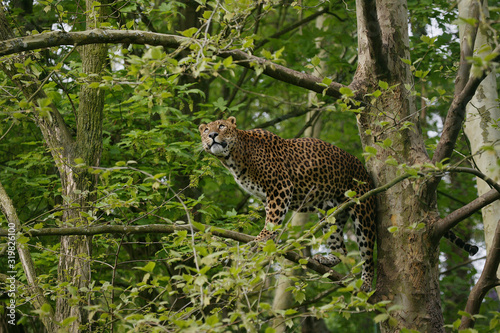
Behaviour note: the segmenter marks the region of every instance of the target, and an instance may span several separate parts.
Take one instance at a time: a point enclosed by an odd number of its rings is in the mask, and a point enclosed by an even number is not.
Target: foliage
[[[278,1],[114,1],[107,9],[104,29],[135,29],[197,37],[203,44],[194,43],[178,51],[144,45],[109,45],[109,62],[101,81],[94,84],[105,92],[103,151],[99,167],[86,166],[76,159],[74,163],[94,174],[97,180],[97,200],[82,212],[90,225],[192,224],[201,231],[177,231],[174,234],[96,235],[92,239],[92,280],[84,289],[88,299],[82,297],[71,283],[57,280],[59,237],[27,237],[24,240],[33,257],[39,283],[50,304],[33,312],[21,264],[16,265],[19,287],[18,312],[24,314],[19,322],[27,331],[41,331],[41,324],[37,318],[50,312],[62,290],[69,291],[72,303],[86,305],[93,332],[226,331],[273,332],[272,319],[283,318],[290,331],[298,331],[305,316],[325,321],[331,330],[364,331],[383,321],[395,322],[390,302],[368,303],[369,295],[359,291],[358,256],[347,256],[336,270],[349,276],[343,287],[297,264],[291,266],[284,261],[283,248],[291,244],[300,248],[311,246],[318,251],[320,237],[287,243],[286,230],[281,243],[264,244],[262,251],[253,252],[250,246],[213,235],[205,224],[255,235],[262,226],[263,204],[247,197],[217,161],[202,152],[196,124],[236,114],[239,128],[253,128],[282,116],[307,109],[307,92],[264,75],[257,64],[251,72],[232,59],[214,57],[214,49],[241,49],[298,71],[311,72],[322,60],[331,76],[326,79],[349,83],[356,69],[355,2],[303,1],[283,4]],[[40,51],[16,69],[43,81],[48,101],[36,101],[42,110],[35,110],[34,101],[27,100],[2,72],[0,72],[0,179],[13,201],[25,231],[31,228],[63,227],[64,198],[57,169],[34,119],[34,112],[42,111],[44,106],[54,102],[73,134],[76,131],[75,114],[85,76],[77,50],[69,46]],[[407,59],[416,79],[415,87],[408,87],[421,101],[421,125],[427,135],[427,148],[432,155],[444,114],[443,105],[450,100],[456,66],[450,59],[458,59],[457,31],[451,27],[457,13],[446,11],[447,3],[409,2],[415,31],[411,40],[412,59]],[[34,1],[31,8],[11,6],[9,20],[20,35],[59,29],[84,30],[85,10],[73,1]],[[369,157],[369,150],[364,152],[358,139],[355,113],[342,101],[319,94],[317,103],[309,108],[320,111],[321,137],[360,157]],[[439,196],[440,212],[445,215],[473,198],[475,192],[472,177],[458,176],[441,183],[440,192],[453,194]],[[445,321],[452,326],[464,306],[464,296],[459,303],[449,301],[459,285],[468,288],[475,272],[471,266],[460,268],[465,274],[444,274],[442,282]],[[279,275],[290,275],[293,304],[286,310],[274,310],[272,304]],[[274,123],[268,128],[284,137],[292,137],[304,130],[305,115]],[[476,330],[493,331],[499,326],[494,300],[488,299],[478,320]],[[325,29],[318,29],[311,21],[286,33],[282,30],[326,7]],[[464,261],[448,244],[442,244],[445,271]],[[480,218],[472,217],[463,232],[477,242],[483,242],[477,229]],[[425,34],[432,18],[446,31],[435,39]],[[324,38],[320,47],[328,56],[320,58],[319,48],[313,47],[314,38]],[[391,93],[391,87],[381,81],[378,94]],[[67,318],[58,324],[64,329],[76,318]],[[464,139],[457,149],[469,156]],[[370,318],[369,325],[352,318]],[[384,148],[391,149],[392,142],[383,142]],[[0,227],[5,228],[6,220],[2,216]],[[1,272],[8,271],[0,260]],[[350,250],[356,250],[353,243],[348,244]]]

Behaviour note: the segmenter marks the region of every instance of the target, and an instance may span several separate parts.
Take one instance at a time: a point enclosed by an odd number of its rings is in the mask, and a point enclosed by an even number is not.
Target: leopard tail
[[[449,230],[445,233],[444,237],[446,238],[456,245],[460,248],[461,248],[468,252],[471,256],[475,255],[478,251],[480,249],[476,246],[470,244],[459,238],[453,231]]]

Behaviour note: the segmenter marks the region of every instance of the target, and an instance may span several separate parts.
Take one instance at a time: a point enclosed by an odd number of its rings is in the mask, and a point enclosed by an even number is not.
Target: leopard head
[[[206,151],[218,157],[223,157],[228,156],[236,140],[236,117],[230,117],[226,120],[219,120],[206,124],[202,124],[199,126],[203,147]]]

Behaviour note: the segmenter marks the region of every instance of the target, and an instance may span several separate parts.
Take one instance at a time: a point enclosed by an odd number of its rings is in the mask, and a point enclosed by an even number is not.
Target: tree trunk
[[[398,0],[366,1],[357,0],[359,64],[351,89],[356,89],[358,96],[380,89],[383,94],[374,101],[367,100],[366,107],[358,117],[358,126],[364,147],[371,146],[377,150],[376,157],[367,160],[367,167],[373,178],[376,186],[385,184],[398,176],[398,168],[385,163],[386,159],[392,156],[399,164],[414,165],[429,161],[419,126],[414,99],[405,88],[405,84],[413,85],[410,69],[401,59],[410,59],[409,47],[407,7],[406,1]],[[426,193],[422,180],[405,180],[378,196],[378,259],[375,300],[390,300],[392,304],[401,307],[391,313],[393,318],[382,323],[382,332],[396,332],[404,328],[414,329],[423,332],[444,332],[439,290],[438,251],[437,244],[432,244],[430,234],[432,223],[437,217],[435,193]],[[411,226],[425,222],[425,228],[419,230]],[[405,121],[413,122],[411,130],[402,126]],[[387,82],[390,88],[384,89],[384,84],[379,86],[379,81]],[[397,227],[397,231],[390,233],[388,227]],[[388,125],[383,125],[385,120]]]
[[[88,85],[82,86],[77,117],[77,137],[74,141],[61,115],[54,105],[50,104],[50,111],[43,113],[34,110],[33,115],[58,168],[61,179],[62,193],[66,208],[63,215],[63,226],[77,226],[86,225],[88,220],[82,213],[87,213],[95,197],[95,178],[84,168],[77,168],[75,159],[80,159],[86,166],[98,166],[102,142],[102,113],[104,102],[104,92],[97,88],[89,88],[90,81],[100,81],[99,75],[103,68],[107,50],[105,44],[81,46],[82,71],[90,76]],[[58,271],[58,279],[60,283],[70,282],[68,287],[62,288],[56,301],[55,319],[60,322],[69,317],[75,318],[68,328],[69,332],[80,332],[79,326],[86,323],[88,318],[83,307],[88,304],[87,295],[80,288],[87,287],[90,280],[90,238],[86,236],[62,236],[61,240],[60,257]],[[22,63],[24,59],[19,57],[14,60],[2,63],[1,68],[21,90],[28,101],[32,101],[37,105],[39,100],[47,98],[39,82],[30,77],[18,77],[14,61]],[[87,0],[87,25],[90,30],[101,18],[99,12],[102,6],[92,7],[93,1]],[[0,11],[0,39],[8,39],[14,36],[3,13]],[[36,290],[37,286],[31,284],[36,282],[28,280],[30,287]],[[34,303],[36,309],[40,304]],[[26,275],[33,273],[25,271]],[[28,85],[24,82],[33,82]],[[51,325],[48,330],[53,330]]]
[[[496,120],[500,118],[500,109],[497,101],[498,97],[497,85],[495,73],[490,73],[479,86],[473,98],[466,108],[466,121],[464,131],[470,142],[471,153],[478,169],[490,178],[497,182],[500,182],[500,169],[497,163],[500,158],[500,131],[493,126]],[[498,218],[498,212],[500,212],[500,202],[498,200],[482,209],[486,247],[488,254],[490,251],[493,238],[497,226]],[[491,41],[485,30],[478,29],[474,47],[475,56],[478,56],[484,59],[491,51],[483,52],[478,51],[486,45],[491,45]],[[470,17],[469,11],[475,2],[471,0],[459,2],[459,17]],[[478,197],[482,195],[491,189],[489,185],[479,178],[477,178]],[[479,16],[485,19],[489,17],[487,1],[482,1],[482,11],[484,16]],[[460,28],[461,40],[468,37],[464,35],[466,23],[462,22]],[[497,287],[497,292],[500,297],[500,287]],[[500,278],[500,268],[496,276]]]
[[[75,159],[81,159],[86,166],[98,166],[102,149],[102,122],[105,91],[98,88],[88,87],[93,82],[99,82],[101,72],[104,68],[107,54],[107,48],[105,44],[92,44],[81,46],[79,50],[82,60],[82,72],[87,75],[88,82],[80,87],[79,106],[77,114],[77,134],[74,148],[66,161],[68,168],[61,178],[63,186],[63,193],[69,200],[65,203],[68,207],[64,214],[65,225],[77,226],[88,225],[88,220],[82,212],[88,212],[96,198],[95,186],[96,178],[85,168],[77,168]],[[61,241],[60,257],[58,271],[60,283],[69,282],[71,286],[78,290],[78,302],[69,303],[68,299],[72,297],[68,290],[66,297],[58,297],[56,307],[56,320],[61,321],[69,317],[78,318],[71,323],[70,332],[80,332],[79,326],[88,323],[87,312],[83,307],[91,304],[87,293],[79,290],[83,287],[88,287],[91,280],[90,258],[91,254],[91,237],[85,236],[62,236]],[[86,0],[87,16],[87,29],[97,28],[96,24],[102,20],[101,6],[94,7],[92,0]],[[82,209],[69,209],[75,203]]]

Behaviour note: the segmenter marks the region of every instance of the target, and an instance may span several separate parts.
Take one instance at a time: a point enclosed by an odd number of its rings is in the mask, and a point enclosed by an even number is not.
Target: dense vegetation
[[[304,266],[306,262],[291,263],[282,256],[287,245],[319,249],[321,234],[292,242],[289,235],[299,232],[289,225],[277,245],[269,241],[259,252],[254,252],[234,235],[228,235],[218,228],[255,236],[263,227],[264,205],[241,190],[217,160],[202,151],[198,131],[198,124],[236,115],[239,129],[261,127],[287,138],[303,135],[305,130],[315,124],[319,126],[318,136],[361,158],[374,157],[361,144],[356,123],[358,111],[350,102],[348,89],[340,99],[307,90],[268,76],[258,64],[251,70],[232,57],[218,57],[219,50],[239,49],[299,72],[322,73],[325,86],[332,82],[351,82],[357,67],[356,7],[353,1],[256,2],[252,1],[131,1],[95,2],[86,8],[84,1],[10,1],[4,4],[7,22],[17,37],[57,30],[84,31],[90,11],[103,10],[96,22],[100,29],[139,30],[196,38],[199,42],[170,49],[140,44],[107,44],[106,63],[99,73],[89,74],[82,70],[80,47],[57,46],[24,55],[16,54],[0,59],[18,73],[13,77],[0,70],[0,181],[11,200],[22,225],[17,243],[30,252],[37,275],[36,280],[48,303],[36,310],[31,303],[32,294],[21,263],[17,258],[17,329],[36,333],[44,330],[41,318],[55,311],[57,298],[69,298],[69,305],[81,305],[87,318],[81,331],[109,332],[244,331],[274,332],[277,319],[284,318],[284,324],[293,332],[310,329],[347,332],[376,331],[378,322],[391,320],[391,301],[370,304],[367,293],[359,292],[359,261],[356,244],[348,240],[349,256],[334,270],[348,277],[343,286]],[[409,1],[411,66],[416,84],[409,88],[416,98],[420,124],[407,124],[412,131],[421,126],[428,155],[432,155],[439,139],[448,104],[453,96],[459,53],[456,5],[447,1]],[[78,113],[84,87],[103,92],[101,153],[96,164],[90,164],[84,157],[68,161],[69,167],[94,182],[87,193],[73,192],[91,200],[79,202],[64,192],[59,168],[39,122],[53,122],[53,106],[57,109],[72,136],[77,137]],[[444,319],[450,330],[457,329],[468,295],[484,259],[485,250],[470,261],[466,253],[443,239],[440,244],[441,271],[440,286]],[[50,228],[120,226],[149,226],[155,224],[173,228],[140,233],[98,232],[87,237],[92,251],[79,259],[90,264],[89,283],[82,287],[60,279],[60,234],[31,235],[23,232]],[[475,180],[470,174],[451,173],[438,185],[438,211],[442,217],[476,198]],[[500,326],[499,301],[494,292],[485,297],[475,328],[481,332],[497,331]],[[455,232],[484,249],[480,211],[459,225]],[[280,311],[273,307],[275,291],[283,276],[291,278],[289,308]],[[451,163],[459,163],[471,155],[466,137],[460,134]],[[28,98],[16,81],[46,92],[44,98]],[[391,94],[391,88],[382,80],[377,94]],[[57,324],[66,329],[78,318],[70,316]],[[67,219],[66,211],[79,210],[79,221]],[[492,19],[498,29],[498,8],[490,8]],[[312,214],[304,229],[310,229],[318,219]],[[7,218],[0,216],[1,228],[7,230]],[[5,274],[9,270],[3,258],[0,273]],[[5,309],[8,299],[5,293],[0,299]],[[1,258],[7,250],[1,237]],[[348,239],[353,229],[346,229]]]

